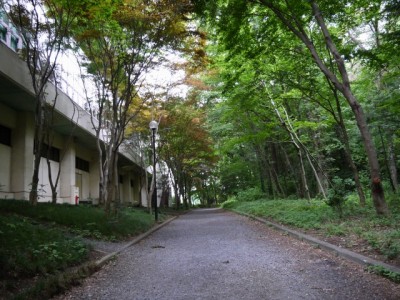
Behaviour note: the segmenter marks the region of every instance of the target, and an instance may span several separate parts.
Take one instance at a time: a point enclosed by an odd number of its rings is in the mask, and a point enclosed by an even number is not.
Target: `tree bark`
[[[396,164],[394,148],[393,141],[393,139],[388,146],[389,166],[390,174],[393,184],[395,194],[396,192],[397,194],[399,189],[398,184],[398,177]]]
[[[307,200],[309,200],[311,199],[309,189],[307,182],[306,173],[304,167],[303,159],[302,155],[302,151],[300,147],[299,147],[295,144],[298,154],[300,165],[300,171],[301,177],[302,189]]]
[[[335,119],[339,126],[340,130],[340,134],[342,141],[344,145],[344,153],[347,161],[353,174],[354,179],[361,206],[365,206],[366,203],[365,196],[361,182],[357,166],[355,164],[352,155],[349,139],[346,128],[342,112],[341,106],[337,92],[337,89],[333,86],[332,86],[331,82],[327,79],[334,96],[336,105],[336,109],[338,114],[338,118],[333,114]]]

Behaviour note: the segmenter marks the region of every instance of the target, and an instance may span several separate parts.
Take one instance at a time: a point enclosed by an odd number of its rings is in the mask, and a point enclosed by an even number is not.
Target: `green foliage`
[[[343,224],[336,224],[332,223],[330,224],[326,224],[323,226],[322,227],[324,230],[326,235],[329,236],[345,236],[348,231],[347,230],[346,226]]]
[[[283,224],[306,229],[319,229],[327,221],[336,219],[336,216],[325,203],[319,200],[313,200],[310,202],[303,200],[257,200],[259,201],[243,202],[238,201],[228,205],[228,208],[231,209],[262,217],[270,218]]]
[[[350,179],[344,179],[337,177],[336,177],[332,179],[332,186],[329,190],[327,195],[327,199],[325,202],[331,207],[338,210],[340,214],[341,216],[342,214],[342,209],[344,202],[345,204],[347,194],[351,191],[351,187],[354,187],[354,182]]]
[[[400,283],[400,273],[394,272],[389,270],[382,266],[371,266],[367,268],[369,271],[379,275],[387,278],[394,282],[399,283]]]
[[[70,271],[70,268],[87,261],[90,248],[79,238],[72,237],[72,234],[94,238],[111,240],[127,238],[149,229],[154,223],[153,217],[144,211],[127,208],[121,209],[118,215],[113,218],[107,218],[103,209],[87,206],[54,205],[41,202],[35,207],[24,201],[0,200],[0,294],[10,296],[19,293],[18,299],[48,299],[55,293],[64,289],[71,284],[76,284],[77,280],[85,276],[90,266],[78,268],[79,272]],[[23,286],[27,289],[21,293],[21,288],[18,284],[22,279],[30,281],[35,277],[35,286]]]
[[[85,260],[88,254],[88,247],[77,239],[66,237],[60,229],[52,228],[45,226],[24,217],[12,215],[2,215],[0,221],[0,263],[2,267],[0,271],[0,280],[12,279],[18,277],[31,277],[37,274],[53,273]]]
[[[237,201],[242,202],[247,202],[261,200],[259,199],[265,198],[265,194],[261,192],[259,188],[255,187],[254,188],[250,188],[243,191],[239,191],[236,196]]]

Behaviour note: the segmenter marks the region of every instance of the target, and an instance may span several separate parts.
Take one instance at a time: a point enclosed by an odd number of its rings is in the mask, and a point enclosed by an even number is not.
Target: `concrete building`
[[[11,38],[12,32],[3,21],[0,26],[0,198],[29,200],[30,183],[32,178],[34,155],[34,117],[35,101],[30,76],[25,62],[21,60],[15,51],[19,46],[20,41]],[[55,133],[53,142],[48,152],[53,179],[60,168],[60,180],[58,186],[58,203],[67,203],[74,204],[77,195],[81,201],[90,201],[96,205],[99,195],[99,163],[95,137],[89,114],[61,90],[56,91],[53,85],[49,84],[46,98],[51,105],[55,98],[55,115],[52,127]],[[120,200],[126,203],[146,204],[147,191],[146,187],[147,173],[141,165],[139,155],[122,146],[119,161]],[[51,201],[51,193],[48,175],[47,159],[42,158],[40,169],[39,194],[39,201],[44,202]]]

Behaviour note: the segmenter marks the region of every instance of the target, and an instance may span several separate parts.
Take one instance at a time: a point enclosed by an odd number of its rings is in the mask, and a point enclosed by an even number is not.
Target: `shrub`
[[[260,199],[265,198],[265,194],[261,192],[259,188],[254,187],[252,188],[246,189],[246,190],[238,192],[236,199],[240,202],[248,202],[260,200]]]
[[[222,203],[221,207],[225,209],[233,209],[236,205],[238,203],[236,199],[235,198],[231,198],[233,199],[230,199]]]
[[[336,177],[332,179],[332,187],[328,191],[326,203],[327,204],[338,211],[341,217],[342,217],[343,209],[343,204],[345,203],[347,194],[351,191],[351,187],[354,187],[354,184],[353,180],[349,179],[342,179],[338,177]]]

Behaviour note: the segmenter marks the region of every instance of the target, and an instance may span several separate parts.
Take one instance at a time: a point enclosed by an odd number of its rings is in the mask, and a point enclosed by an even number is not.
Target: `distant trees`
[[[212,148],[213,141],[209,135],[206,127],[205,110],[198,105],[194,100],[169,99],[164,108],[166,113],[161,116],[159,135],[158,152],[160,159],[166,163],[171,174],[172,181],[177,209],[181,202],[187,209],[193,204],[192,199],[192,193],[196,189],[203,203],[208,201],[203,199],[207,194],[200,192],[206,190],[207,186],[212,184],[209,177],[210,173],[216,161],[216,157]]]

